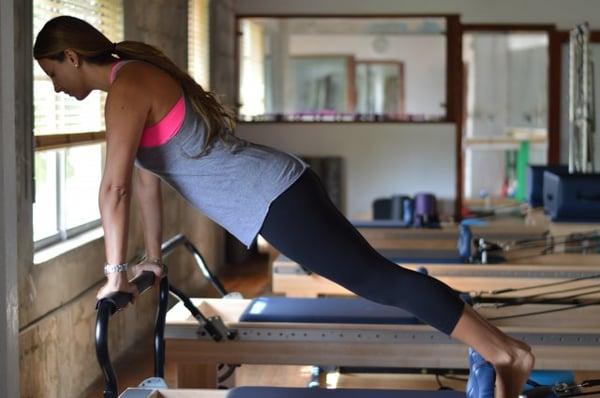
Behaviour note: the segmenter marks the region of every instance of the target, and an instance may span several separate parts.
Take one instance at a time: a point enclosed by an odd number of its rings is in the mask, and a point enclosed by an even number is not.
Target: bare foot
[[[515,339],[511,349],[512,352],[492,362],[496,372],[496,385],[495,398],[517,398],[521,391],[534,365],[535,359],[531,352],[531,348],[526,344]]]
[[[469,306],[466,306],[460,318],[451,335],[473,348],[484,358],[494,366],[496,373],[496,398],[517,398],[527,380],[535,361],[530,347],[525,343],[508,336],[495,326],[488,322]]]

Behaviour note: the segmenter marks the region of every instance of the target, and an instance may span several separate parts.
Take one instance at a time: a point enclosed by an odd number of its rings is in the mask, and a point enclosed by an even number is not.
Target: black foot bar
[[[164,378],[165,349],[164,342],[164,334],[169,292],[182,301],[185,306],[199,322],[202,333],[208,333],[216,342],[224,338],[231,339],[236,338],[236,331],[227,328],[218,317],[207,318],[196,308],[188,297],[182,292],[169,284],[167,276],[160,281],[159,299],[154,334],[154,376],[158,378]],[[108,342],[108,325],[110,316],[130,303],[132,298],[132,294],[121,292],[116,292],[96,302],[97,316],[95,331],[96,349],[97,360],[105,377],[104,398],[117,398],[118,394],[117,379],[109,357]],[[195,246],[183,234],[178,234],[161,245],[161,253],[164,258],[180,245],[184,245],[193,256],[202,274],[222,296],[229,294],[218,279],[206,265],[205,260]],[[151,272],[144,272],[130,282],[136,285],[140,294],[147,290],[154,285],[155,275]]]

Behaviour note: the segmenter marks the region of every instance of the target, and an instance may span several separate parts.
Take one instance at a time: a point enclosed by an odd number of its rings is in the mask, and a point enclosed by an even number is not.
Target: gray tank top
[[[206,131],[204,122],[200,116],[193,112],[189,99],[185,97],[185,117],[183,123],[175,135],[162,145],[153,147],[139,147],[136,156],[136,166],[146,169],[159,176],[176,190],[197,209],[227,230],[249,248],[261,228],[271,203],[300,177],[307,166],[302,160],[290,154],[267,147],[245,141],[231,134],[227,136],[225,140],[215,139],[206,152],[201,154]]]

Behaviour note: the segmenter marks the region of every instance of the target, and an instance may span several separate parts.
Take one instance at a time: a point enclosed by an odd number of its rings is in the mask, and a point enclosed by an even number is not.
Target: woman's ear
[[[69,48],[64,50],[66,60],[71,63],[74,67],[78,68],[81,64],[81,58],[78,53],[77,53],[73,50]]]

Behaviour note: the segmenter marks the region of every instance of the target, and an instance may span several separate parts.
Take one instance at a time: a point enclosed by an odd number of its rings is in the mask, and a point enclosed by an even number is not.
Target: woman
[[[183,197],[249,246],[258,233],[288,257],[360,295],[373,301],[406,309],[427,323],[476,349],[497,371],[497,397],[516,397],[533,366],[534,359],[528,346],[505,335],[462,302],[452,289],[435,279],[400,267],[379,255],[361,236],[329,200],[316,175],[298,158],[276,150],[243,141],[233,136],[234,118],[218,101],[214,95],[204,90],[157,49],[142,43],[129,41],[113,43],[87,22],[63,15],[49,21],[38,34],[34,47],[34,57],[53,82],[55,90],[82,100],[94,89],[108,92],[105,108],[107,150],[105,167],[99,195],[99,202],[106,248],[106,283],[98,293],[98,299],[114,291],[137,292],[127,279],[125,260],[133,167],[138,165],[139,177],[135,180],[144,226],[146,252],[149,259],[136,267],[137,273],[147,269],[162,277],[160,246],[162,221],[160,186],[161,179],[173,186]]]

